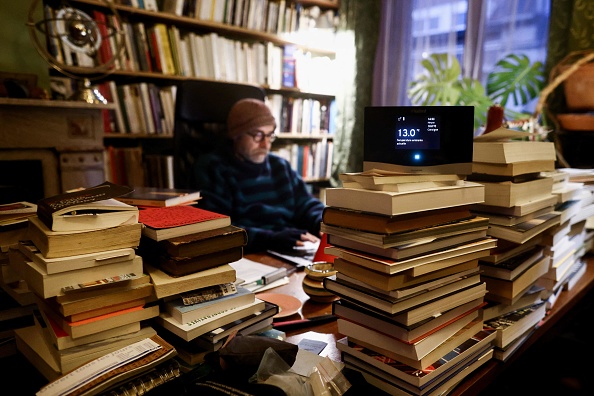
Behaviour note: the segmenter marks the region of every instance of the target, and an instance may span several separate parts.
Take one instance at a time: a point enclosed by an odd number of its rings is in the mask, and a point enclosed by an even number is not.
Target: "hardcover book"
[[[484,202],[484,186],[478,183],[463,181],[456,185],[416,191],[402,192],[404,193],[335,187],[326,189],[326,204],[330,206],[339,207],[387,215],[396,215],[419,212],[436,209],[479,203]]]
[[[427,227],[439,225],[469,219],[475,216],[470,211],[469,206],[463,206],[432,210],[411,214],[389,216],[343,208],[327,206],[323,210],[322,220],[325,224],[382,234],[390,234],[415,230]]]
[[[191,206],[181,205],[179,206],[157,208],[148,208],[140,211],[139,220],[144,226],[142,230],[143,235],[156,241],[161,241],[167,239],[228,226],[232,224],[229,216]]]
[[[145,207],[166,207],[187,204],[195,204],[201,197],[200,191],[184,189],[149,187],[134,187],[134,190],[124,195],[117,197],[117,200],[130,205]]]
[[[202,255],[186,257],[177,257],[161,256],[159,260],[158,267],[169,274],[176,277],[187,275],[219,266],[240,260],[243,256],[243,247],[235,247],[232,248]]]
[[[202,255],[236,247],[245,246],[247,242],[247,234],[245,229],[231,225],[228,226],[168,239],[158,243],[160,250],[165,251],[170,257],[192,257]],[[142,246],[145,241],[140,241]],[[146,241],[150,243],[151,239]]]
[[[349,239],[383,248],[396,247],[406,244],[429,238],[446,237],[455,236],[463,233],[477,231],[486,230],[489,225],[488,218],[478,217],[474,217],[468,220],[463,220],[435,226],[429,226],[424,228],[403,232],[391,234],[383,234],[368,232],[350,228],[329,225],[323,222],[321,224],[321,231],[330,235],[337,235]]]
[[[28,230],[26,239],[30,239],[45,258],[55,258],[101,252],[102,251],[125,248],[134,248],[138,246],[140,240],[142,227],[141,223],[130,224],[107,228],[84,231],[68,232],[52,231],[35,216],[29,218]]]
[[[113,198],[132,191],[129,187],[117,185],[109,182],[105,182],[97,186],[57,195],[39,200],[37,204],[37,214],[40,220],[52,231],[82,231],[113,227],[121,225],[137,223],[139,214],[137,207],[120,202]]]

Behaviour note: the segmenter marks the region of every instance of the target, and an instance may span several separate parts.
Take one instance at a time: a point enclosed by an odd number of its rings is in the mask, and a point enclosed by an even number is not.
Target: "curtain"
[[[331,184],[335,186],[339,185],[338,177],[339,173],[361,171],[363,162],[363,115],[365,106],[371,105],[371,93],[374,57],[379,29],[380,2],[365,0],[340,0],[340,20],[337,35],[337,72],[343,76],[338,85],[340,91],[336,96],[336,133],[334,137],[334,149]]]
[[[551,0],[551,11],[548,38],[547,57],[545,65],[546,75],[550,78],[550,74],[554,67],[560,62],[569,54],[576,51],[582,51],[594,49],[594,2],[590,0]],[[550,96],[548,103],[549,110],[554,113],[558,113],[563,111],[563,101],[562,86],[559,86]]]

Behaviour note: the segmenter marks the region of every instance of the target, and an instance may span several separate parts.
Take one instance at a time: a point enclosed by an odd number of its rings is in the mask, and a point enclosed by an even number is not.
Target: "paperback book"
[[[484,202],[484,188],[481,184],[466,181],[462,181],[456,185],[416,191],[410,191],[401,193],[337,187],[326,189],[326,204],[330,206],[339,207],[387,215],[396,215],[419,212],[429,210],[479,203]]]
[[[231,294],[206,301],[188,305],[183,302],[181,297],[176,299],[167,301],[162,304],[166,312],[170,314],[172,318],[176,320],[180,323],[185,323],[214,314],[221,311],[237,306],[246,305],[255,301],[255,294],[247,289],[239,286],[236,293]]]
[[[190,341],[197,337],[202,335],[230,322],[240,319],[246,316],[260,311],[265,308],[265,301],[256,298],[254,302],[249,304],[226,309],[205,317],[203,317],[181,324],[166,312],[161,312],[156,319],[158,324],[186,341]]]
[[[467,232],[453,236],[434,238],[430,237],[389,248],[382,248],[369,243],[361,242],[338,235],[326,234],[328,244],[336,247],[356,250],[396,260],[400,260],[434,252],[466,243],[478,240],[487,237],[487,229],[482,230]]]
[[[436,331],[442,327],[464,316],[469,315],[487,305],[482,299],[476,299],[444,311],[436,315],[409,325],[405,325],[392,319],[390,315],[368,310],[361,306],[343,299],[334,301],[332,307],[333,314],[340,318],[369,327],[369,328],[380,329],[394,337],[407,342],[412,342],[417,339],[424,337]]]
[[[136,248],[139,244],[142,227],[141,223],[128,224],[107,228],[96,229],[85,231],[66,232],[50,230],[45,224],[40,221],[38,217],[34,216],[29,218],[27,237],[22,239],[30,239],[45,258],[58,258],[124,248]]]
[[[343,237],[349,239],[383,248],[394,247],[428,238],[447,237],[458,235],[467,232],[486,230],[489,225],[488,218],[475,217],[468,220],[464,220],[436,226],[432,226],[406,232],[391,234],[380,234],[362,231],[354,229],[329,225],[321,222],[321,231],[330,235],[338,235]]]
[[[495,347],[501,348],[505,348],[511,343],[527,331],[534,328],[544,317],[546,313],[546,306],[545,302],[541,302],[534,305],[517,310],[492,319],[484,323],[485,329],[490,330],[495,330],[496,336],[493,343]]]
[[[65,193],[41,199],[37,203],[37,214],[40,220],[52,231],[82,231],[114,227],[121,225],[137,223],[139,214],[137,207],[113,199],[129,192],[133,189],[126,186],[117,185],[110,182],[105,182],[97,186]]]

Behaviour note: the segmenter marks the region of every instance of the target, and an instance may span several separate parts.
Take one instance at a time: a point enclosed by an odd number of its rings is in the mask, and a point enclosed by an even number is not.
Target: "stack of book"
[[[0,286],[2,290],[18,302],[22,306],[34,304],[33,295],[28,288],[26,284],[12,268],[9,264],[9,248],[16,245],[19,241],[27,238],[28,218],[37,214],[37,205],[24,201],[19,201],[0,205]]]
[[[552,192],[558,180],[548,174],[555,169],[556,153],[553,142],[531,140],[527,133],[500,128],[475,139],[473,146],[473,173],[467,178],[485,186],[485,203],[472,205],[472,213],[489,218],[489,235],[498,239],[498,247],[479,261],[482,272],[481,279],[486,282],[488,291],[486,298],[489,305],[482,310],[486,324],[500,320],[508,320],[514,313],[544,304],[545,292],[539,281],[550,269],[553,259],[544,245],[545,234],[559,226],[562,214],[557,211],[558,197]],[[505,361],[527,337],[544,315],[544,305],[532,315],[532,321],[518,333],[506,328],[508,341],[501,344],[499,333],[495,347],[495,358]]]
[[[575,282],[586,269],[582,261],[582,257],[588,250],[586,242],[587,231],[586,220],[594,214],[594,198],[591,191],[585,187],[584,183],[572,181],[570,179],[570,173],[559,170],[546,174],[555,180],[553,193],[558,199],[554,210],[560,214],[560,224],[544,232],[543,243],[546,254],[551,257],[551,265],[549,271],[537,283],[546,289],[547,308],[551,308],[559,294],[567,287],[570,277]]]
[[[46,378],[53,379],[95,358],[153,335],[155,331],[145,321],[158,315],[159,307],[151,303],[152,285],[148,276],[144,275],[142,258],[136,255],[134,248],[139,245],[142,225],[138,221],[138,208],[117,201],[113,197],[126,192],[128,188],[106,182],[98,186],[46,198],[38,202],[37,215],[28,218],[28,240],[21,241],[9,250],[10,267],[23,279],[34,294],[39,313],[36,324],[16,334],[17,347]]]
[[[335,276],[324,278],[324,287],[341,298],[333,303],[333,313],[338,316],[338,331],[347,337],[336,342],[346,366],[361,372],[367,381],[390,394],[437,394],[450,388],[493,356],[494,330],[484,331],[481,310],[487,290],[480,278],[478,259],[488,256],[497,241],[487,235],[488,219],[472,214],[469,209],[472,204],[484,202],[483,185],[465,180],[456,175],[406,175],[367,171],[340,175],[345,187],[329,188],[326,193],[327,206],[323,214],[321,230],[327,235],[329,245],[324,251],[334,256]]]
[[[247,242],[246,230],[231,225],[230,217],[189,205],[167,207],[141,209],[140,222],[144,224],[139,250],[155,288],[155,295],[160,304],[160,312],[154,324],[160,334],[176,347],[180,358],[190,365],[201,364],[207,352],[217,350],[229,335],[236,332],[247,334],[271,328],[272,318],[278,311],[278,306],[257,299],[254,292],[236,285],[236,270],[229,264],[243,258],[243,247]]]

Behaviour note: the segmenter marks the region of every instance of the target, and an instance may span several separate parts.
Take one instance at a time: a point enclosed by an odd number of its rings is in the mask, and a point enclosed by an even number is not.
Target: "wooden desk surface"
[[[571,290],[561,292],[556,302],[540,326],[534,333],[510,358],[505,364],[496,360],[491,360],[467,377],[455,388],[451,394],[456,395],[474,395],[483,390],[493,381],[516,359],[546,334],[590,291],[594,288],[594,255],[586,255],[585,260],[588,265],[586,272]],[[295,314],[282,319],[286,320],[305,318],[332,313],[332,304],[312,302],[303,290],[301,284],[305,275],[303,271],[292,273],[289,284],[266,291],[294,296],[302,302],[303,307]],[[340,351],[336,347],[336,341],[345,336],[338,333],[336,321],[303,329],[287,331],[287,341],[297,344],[301,339],[311,339],[323,341],[328,344],[320,354],[322,356],[327,356],[335,361],[341,361]],[[292,265],[274,257],[264,254],[248,254],[246,258],[273,266],[291,268]]]

